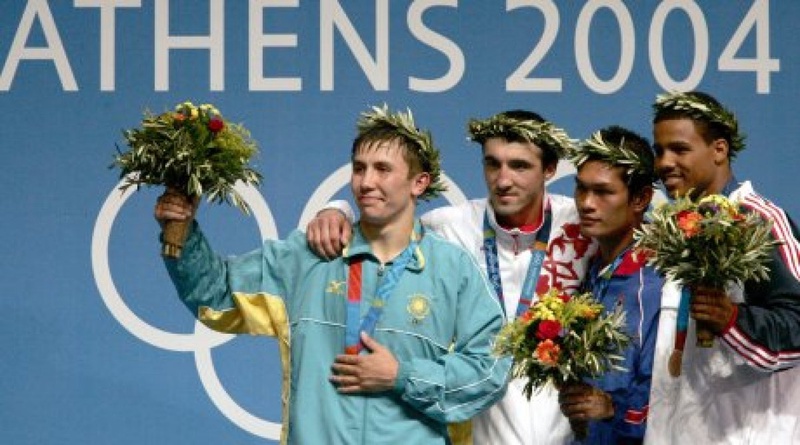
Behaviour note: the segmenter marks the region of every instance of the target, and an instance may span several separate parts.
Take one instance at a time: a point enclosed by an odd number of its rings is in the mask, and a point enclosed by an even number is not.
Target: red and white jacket
[[[460,245],[473,255],[485,271],[486,267],[483,250],[484,214],[489,207],[489,223],[495,231],[505,310],[508,317],[514,316],[525,277],[532,254],[529,248],[534,242],[539,228],[531,232],[523,232],[517,229],[506,230],[498,225],[486,199],[477,199],[459,205],[435,209],[422,216],[423,224],[447,239]],[[473,444],[493,444],[514,445],[519,444],[560,445],[570,443],[573,437],[569,422],[560,411],[555,388],[547,387],[532,395],[530,401],[523,396],[524,379],[515,379],[510,382],[505,397],[472,420]],[[596,244],[580,234],[578,216],[572,198],[550,194],[543,200],[552,213],[552,225],[546,254],[537,286],[537,294],[553,286],[569,292],[578,291],[586,273],[589,261],[596,250]]]

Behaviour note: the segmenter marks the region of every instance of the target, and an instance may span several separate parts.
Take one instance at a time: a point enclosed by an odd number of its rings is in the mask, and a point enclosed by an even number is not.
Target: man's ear
[[[649,206],[654,194],[654,190],[652,186],[644,187],[639,193],[632,197],[631,204],[636,212],[642,212],[646,211]]]
[[[722,138],[718,138],[712,142],[711,147],[714,152],[714,160],[717,165],[719,165],[729,161],[729,157],[730,147],[726,139]]]
[[[555,162],[550,164],[544,167],[544,172],[543,170],[545,182],[546,181],[548,181],[552,179],[556,172],[558,164],[558,161]]]
[[[412,181],[412,194],[414,197],[418,197],[422,195],[427,189],[431,182],[431,178],[430,174],[426,172],[422,172],[415,175]]]

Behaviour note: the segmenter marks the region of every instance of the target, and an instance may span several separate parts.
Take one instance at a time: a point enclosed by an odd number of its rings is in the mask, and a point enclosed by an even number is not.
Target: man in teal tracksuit
[[[198,319],[217,331],[278,336],[284,375],[284,417],[283,442],[307,444],[449,443],[446,424],[468,419],[503,396],[510,361],[492,355],[492,342],[503,322],[502,312],[478,266],[467,252],[422,229],[414,217],[416,199],[432,197],[442,189],[438,157],[428,133],[417,130],[409,113],[390,113],[384,106],[363,114],[359,124],[359,133],[353,145],[351,189],[363,217],[343,257],[330,261],[322,260],[308,249],[304,233],[294,232],[285,241],[266,241],[260,249],[238,257],[223,259],[215,255],[196,223],[178,259],[165,262],[182,300]],[[158,222],[187,219],[193,215],[196,207],[181,194],[167,193],[157,203],[155,213]]]

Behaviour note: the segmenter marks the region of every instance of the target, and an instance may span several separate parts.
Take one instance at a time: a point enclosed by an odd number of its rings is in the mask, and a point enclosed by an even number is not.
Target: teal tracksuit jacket
[[[202,323],[217,331],[278,337],[283,371],[284,424],[282,442],[301,444],[426,444],[449,443],[447,423],[467,420],[503,397],[511,361],[492,355],[492,343],[503,322],[502,311],[481,270],[466,251],[426,231],[385,305],[372,338],[391,351],[400,364],[395,389],[378,394],[342,395],[329,380],[335,355],[343,353],[345,338],[348,265],[353,258],[363,258],[361,316],[366,313],[387,265],[380,265],[358,230],[342,257],[328,262],[309,251],[304,233],[295,230],[285,241],[266,241],[261,248],[244,255],[224,259],[215,255],[196,224],[178,260],[164,260],[182,301]],[[419,236],[421,229],[417,222],[414,232]]]

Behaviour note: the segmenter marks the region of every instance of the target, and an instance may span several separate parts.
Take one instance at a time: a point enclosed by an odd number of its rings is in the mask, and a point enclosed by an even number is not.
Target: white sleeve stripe
[[[492,365],[484,376],[479,378],[475,381],[466,383],[458,387],[444,390],[445,394],[452,394],[461,391],[480,385],[487,381],[491,380],[494,375],[493,371],[496,367],[500,359],[495,359]],[[423,383],[439,387],[446,388],[446,384],[442,382],[437,382],[417,377],[409,377],[409,380]]]
[[[782,210],[770,202],[753,195],[747,195],[743,202],[773,222],[772,230],[775,237],[778,241],[783,243],[777,247],[781,256],[796,279],[800,282],[800,242],[794,238],[788,219]]]
[[[444,391],[448,394],[468,389],[469,388],[480,385],[485,382],[491,380],[494,375],[493,371],[499,363],[499,358],[495,359],[487,373],[485,377],[481,379],[474,382],[465,384],[459,387],[454,388]]]
[[[753,366],[765,370],[777,370],[792,366],[800,362],[800,353],[796,352],[785,352],[775,353],[766,349],[755,343],[735,325],[722,338],[744,358]]]
[[[749,350],[766,360],[774,362],[789,361],[795,361],[800,360],[800,352],[796,351],[783,351],[775,353],[754,342],[740,329],[735,324],[729,332],[734,342]]]
[[[753,366],[766,370],[771,368],[773,365],[775,360],[771,360],[762,356],[758,351],[753,351],[753,345],[748,345],[742,342],[741,339],[737,335],[738,333],[731,332],[730,337],[726,336],[724,337],[727,342]]]
[[[760,213],[768,215],[773,222],[773,233],[776,239],[784,243],[778,246],[784,259],[787,263],[795,276],[800,280],[800,244],[793,236],[790,225],[786,216],[780,209],[768,203],[758,202],[753,201],[752,204]]]
[[[644,267],[639,269],[639,284],[637,292],[637,297],[639,308],[639,314],[640,314],[637,332],[639,337],[640,347],[643,346],[644,336],[643,329],[644,331],[644,319],[645,321],[644,313],[645,315],[644,306],[643,296],[644,288]]]
[[[798,270],[800,270],[800,247],[792,235],[791,229],[785,214],[778,208],[768,202],[750,197],[744,201],[761,214],[770,219],[773,223],[773,233],[776,239],[784,244],[779,246],[782,255],[789,265],[796,277],[800,277]]]
[[[493,398],[496,393],[503,390],[505,388],[502,386],[488,394],[476,399],[472,400],[456,405],[449,408],[443,408],[441,402],[437,402],[436,405],[442,412],[447,412],[451,411],[472,405],[483,402],[483,400],[489,398]]]
[[[458,404],[452,406],[448,408],[443,407],[442,402],[436,402],[435,405],[439,410],[439,411],[444,413],[449,412],[483,402],[483,400],[489,398],[493,398],[496,393],[505,389],[502,385],[492,392],[481,397]],[[431,400],[408,396],[412,399],[424,403],[428,402]]]

